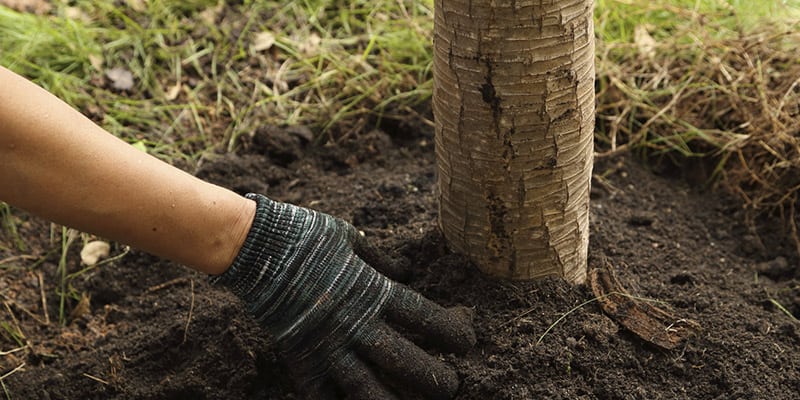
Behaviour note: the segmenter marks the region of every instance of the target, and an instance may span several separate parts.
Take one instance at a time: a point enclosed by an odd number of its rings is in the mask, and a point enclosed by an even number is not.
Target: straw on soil
[[[795,50],[800,42],[800,33],[767,26],[754,31],[718,38],[707,35],[681,40],[657,42],[644,39],[628,45],[599,46],[598,73],[599,82],[597,120],[599,158],[630,149],[644,156],[668,157],[676,165],[684,165],[690,157],[713,161],[714,166],[707,176],[740,196],[746,208],[755,212],[781,212],[800,251],[795,215],[800,187],[800,66]]]

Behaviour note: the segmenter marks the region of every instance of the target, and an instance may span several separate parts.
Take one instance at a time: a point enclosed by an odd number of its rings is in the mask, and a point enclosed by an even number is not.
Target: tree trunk
[[[434,82],[433,107],[436,124],[436,148],[439,190],[439,224],[451,248],[472,258],[484,272],[494,276],[513,279],[531,279],[553,275],[578,283],[585,281],[588,243],[589,194],[592,165],[594,116],[594,41],[592,0],[436,0],[434,32]]]

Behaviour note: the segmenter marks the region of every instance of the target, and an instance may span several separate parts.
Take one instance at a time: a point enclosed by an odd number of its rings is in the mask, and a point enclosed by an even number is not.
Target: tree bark
[[[594,36],[592,0],[436,0],[434,32],[434,82],[433,107],[436,124],[436,146],[439,192],[439,223],[445,237],[452,249],[470,256],[484,272],[494,276],[513,279],[533,279],[556,274],[576,284],[585,281],[588,245],[589,203],[593,147],[594,111]]]

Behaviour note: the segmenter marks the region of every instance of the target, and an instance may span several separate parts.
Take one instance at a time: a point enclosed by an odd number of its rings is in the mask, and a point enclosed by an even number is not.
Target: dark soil
[[[800,323],[784,311],[800,316],[800,291],[794,246],[781,229],[778,216],[764,219],[762,230],[754,231],[745,224],[745,215],[738,203],[720,194],[689,187],[684,180],[656,174],[624,155],[596,162],[592,198],[590,267],[612,264],[619,278],[633,295],[666,303],[677,316],[698,322],[702,330],[675,350],[666,351],[634,335],[603,313],[587,286],[572,287],[556,278],[530,283],[495,282],[483,276],[463,258],[448,251],[436,227],[432,130],[399,126],[352,136],[349,141],[327,146],[310,144],[306,130],[266,128],[244,141],[240,152],[206,160],[197,175],[241,192],[255,191],[349,219],[381,248],[412,264],[411,286],[442,305],[463,305],[475,308],[478,345],[464,357],[441,355],[456,367],[463,380],[458,399],[800,399]],[[51,319],[56,318],[56,254],[34,270],[23,259],[0,271],[0,294],[17,319],[18,324],[30,348],[0,357],[0,376],[25,363],[2,381],[12,399],[294,399],[290,371],[282,369],[257,326],[245,315],[234,297],[208,285],[204,276],[181,267],[134,251],[122,259],[92,271],[73,281],[76,291],[91,294],[90,308],[65,327],[42,323],[41,291],[36,271],[42,271]],[[22,233],[42,255],[53,246],[49,241],[49,225],[33,218],[21,222]],[[4,333],[1,351],[19,347]],[[71,271],[78,270],[76,248],[69,256]],[[14,255],[3,250],[0,259]]]

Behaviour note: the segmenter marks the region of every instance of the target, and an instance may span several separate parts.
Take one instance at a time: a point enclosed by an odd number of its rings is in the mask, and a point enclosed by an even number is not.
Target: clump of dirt
[[[418,127],[412,130],[372,131],[331,146],[314,145],[295,130],[265,128],[243,142],[241,151],[205,161],[197,175],[241,192],[258,191],[279,199],[315,208],[353,221],[375,245],[412,266],[409,285],[445,306],[463,305],[475,310],[478,343],[466,356],[440,355],[455,367],[462,381],[457,399],[598,399],[753,398],[795,399],[800,393],[800,323],[790,315],[800,313],[797,261],[790,235],[775,228],[756,235],[744,224],[741,203],[721,195],[694,189],[682,181],[656,175],[623,154],[598,162],[592,195],[590,267],[610,264],[631,295],[667,304],[676,315],[699,322],[700,330],[675,350],[664,350],[632,334],[604,313],[588,287],[569,285],[557,279],[521,283],[489,280],[460,255],[449,252],[437,230],[432,130]],[[193,399],[294,399],[290,372],[280,365],[259,328],[244,313],[236,299],[222,289],[208,286],[204,276],[135,251],[111,265],[102,266],[73,282],[77,290],[91,295],[90,309],[65,327],[44,323],[38,275],[28,268],[8,268],[0,274],[0,292],[17,319],[4,323],[19,326],[25,348],[2,357],[2,374],[25,364],[2,380],[11,398],[38,399],[146,398]],[[21,224],[27,238],[40,238],[42,248],[47,248],[48,230],[43,222],[33,219]],[[41,269],[46,293],[54,292],[57,257],[49,257]],[[17,346],[6,335],[1,342],[4,352]],[[51,315],[58,307],[57,298],[46,298]]]

